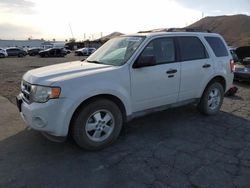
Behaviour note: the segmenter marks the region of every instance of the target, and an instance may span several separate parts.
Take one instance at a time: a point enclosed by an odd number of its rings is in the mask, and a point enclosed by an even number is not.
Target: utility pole
[[[70,22],[69,24],[69,26],[71,33],[73,39],[74,37],[73,33]]]

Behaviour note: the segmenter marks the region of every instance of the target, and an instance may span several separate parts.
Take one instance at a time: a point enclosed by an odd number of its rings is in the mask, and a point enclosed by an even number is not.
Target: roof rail
[[[149,33],[162,32],[167,32],[168,29],[164,28],[162,29],[157,29],[142,31],[137,32],[139,33]]]
[[[147,31],[140,31],[136,33],[151,33],[153,31],[149,30]]]
[[[137,33],[148,33],[163,32],[200,32],[213,33],[209,30],[207,30],[199,28],[171,28],[165,29],[166,28],[162,29],[156,29],[144,31],[140,31]]]
[[[210,30],[206,30],[199,28],[170,28],[166,30],[168,31],[166,32],[202,32],[211,33],[211,31]]]

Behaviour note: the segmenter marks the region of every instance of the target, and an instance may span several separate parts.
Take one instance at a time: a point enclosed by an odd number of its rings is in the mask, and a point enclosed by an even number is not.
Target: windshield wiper
[[[93,61],[87,60],[88,63],[93,63],[100,64],[104,64],[102,62],[98,61]]]

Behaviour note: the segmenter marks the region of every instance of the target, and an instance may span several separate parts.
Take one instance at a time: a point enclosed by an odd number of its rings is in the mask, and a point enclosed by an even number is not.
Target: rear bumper
[[[237,80],[243,80],[250,81],[250,72],[235,72],[234,75],[234,79]]]

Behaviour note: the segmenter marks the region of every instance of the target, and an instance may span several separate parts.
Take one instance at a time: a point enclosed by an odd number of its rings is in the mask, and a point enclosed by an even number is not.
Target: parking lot
[[[70,54],[64,58],[41,58],[37,57],[7,58],[0,59],[0,187],[132,187],[163,187],[182,188],[186,187],[195,188],[224,188],[250,188],[250,83],[244,82],[234,83],[240,89],[235,96],[225,98],[221,111],[218,115],[207,117],[202,115],[191,105],[164,111],[133,120],[125,125],[118,140],[110,147],[98,152],[90,152],[82,150],[76,146],[71,139],[63,143],[57,143],[46,140],[39,132],[28,129],[21,119],[15,106],[15,95],[19,93],[21,77],[27,70],[47,65],[75,60],[84,58]]]

